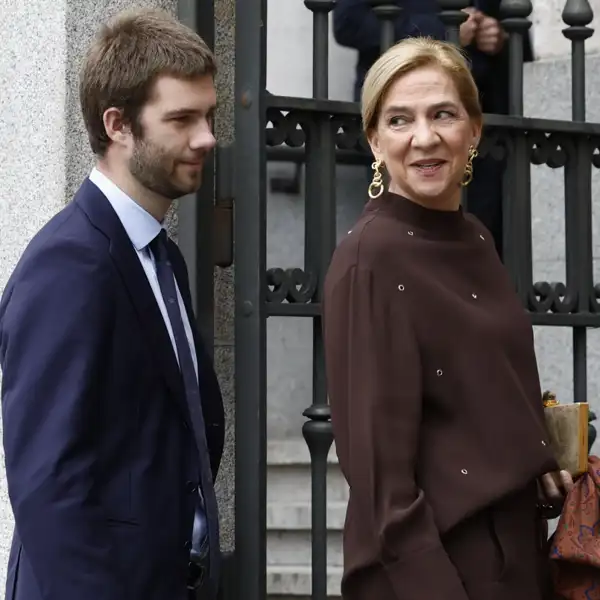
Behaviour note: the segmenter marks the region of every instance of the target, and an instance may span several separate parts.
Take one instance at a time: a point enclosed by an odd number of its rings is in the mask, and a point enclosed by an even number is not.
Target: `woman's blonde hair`
[[[363,127],[367,135],[376,128],[382,102],[391,85],[400,77],[419,68],[428,67],[436,67],[442,69],[453,81],[464,107],[471,119],[481,123],[482,113],[478,90],[465,57],[461,50],[453,44],[424,37],[406,39],[393,46],[380,56],[367,73],[362,91],[361,104]]]

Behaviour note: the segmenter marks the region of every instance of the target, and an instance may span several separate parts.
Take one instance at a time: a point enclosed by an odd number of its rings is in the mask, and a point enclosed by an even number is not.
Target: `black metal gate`
[[[306,419],[303,431],[312,459],[312,595],[315,600],[326,598],[326,457],[332,442],[323,359],[320,308],[323,278],[336,242],[335,164],[368,164],[367,147],[363,139],[358,104],[328,100],[328,33],[334,0],[304,0],[314,19],[312,99],[274,96],[266,91],[266,56],[267,0],[236,0],[235,235],[235,313],[236,479],[236,580],[239,600],[265,600],[266,588],[266,320],[272,316],[292,316],[313,319],[313,403],[302,412]],[[523,117],[523,35],[529,30],[532,4],[529,0],[503,0],[502,23],[509,35],[510,65],[510,116],[486,115],[480,154],[507,160],[504,208],[504,259],[523,304],[535,325],[572,327],[574,396],[579,401],[587,400],[587,328],[600,326],[600,286],[593,281],[591,169],[600,167],[600,124],[585,123],[585,41],[591,34],[592,11],[587,0],[567,0],[563,14],[564,34],[572,43],[572,122]],[[294,269],[282,269],[266,264],[266,160],[281,160],[306,164],[305,207],[306,221],[305,262]],[[531,164],[564,169],[566,241],[566,282],[533,282],[531,215]],[[438,0],[449,39],[456,42],[468,0]],[[376,0],[371,3],[382,20],[382,49],[392,44],[394,33],[392,21],[398,10],[394,2]]]

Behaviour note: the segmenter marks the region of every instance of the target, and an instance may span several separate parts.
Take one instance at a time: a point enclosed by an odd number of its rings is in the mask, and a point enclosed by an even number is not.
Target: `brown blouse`
[[[524,488],[542,474],[556,468],[546,437],[531,325],[495,252],[492,237],[476,219],[461,212],[434,211],[388,192],[368,204],[360,220],[335,251],[325,282],[324,323],[328,384],[336,446],[340,465],[351,489],[344,536],[345,572],[343,582],[343,597],[412,600],[467,600],[461,578],[442,543],[443,536],[477,513]],[[383,572],[392,595],[379,597],[376,589],[357,591],[375,570]]]

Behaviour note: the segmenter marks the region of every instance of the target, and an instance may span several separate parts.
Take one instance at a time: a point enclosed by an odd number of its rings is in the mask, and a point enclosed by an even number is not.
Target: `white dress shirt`
[[[90,181],[94,183],[106,197],[115,211],[129,237],[143,268],[154,295],[170,337],[175,357],[179,363],[173,330],[159,284],[154,257],[148,246],[153,239],[159,234],[162,226],[154,217],[138,204],[102,173],[94,167],[89,177]],[[176,280],[175,282],[179,306],[197,377],[198,375],[197,356],[192,331],[184,303]]]

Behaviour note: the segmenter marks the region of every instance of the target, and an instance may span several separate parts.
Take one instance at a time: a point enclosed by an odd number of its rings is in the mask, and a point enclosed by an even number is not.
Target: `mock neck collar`
[[[448,211],[429,208],[410,200],[406,197],[395,194],[386,190],[379,198],[370,199],[365,208],[366,212],[377,211],[387,213],[398,220],[419,230],[431,237],[454,239],[464,235],[467,224],[462,206],[456,210]]]

